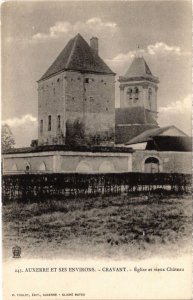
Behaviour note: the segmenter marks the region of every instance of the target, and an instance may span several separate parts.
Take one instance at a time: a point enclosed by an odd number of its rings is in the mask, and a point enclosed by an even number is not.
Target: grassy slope
[[[22,257],[49,257],[96,256],[120,258],[124,256],[132,258],[141,258],[159,254],[165,255],[170,253],[178,255],[185,248],[183,247],[191,244],[191,196],[167,197],[152,196],[147,199],[143,196],[131,196],[121,195],[121,196],[101,198],[85,199],[48,201],[44,203],[23,204],[19,203],[14,203],[3,206],[3,239],[4,253],[5,257],[11,255],[11,248],[16,244],[22,246]]]

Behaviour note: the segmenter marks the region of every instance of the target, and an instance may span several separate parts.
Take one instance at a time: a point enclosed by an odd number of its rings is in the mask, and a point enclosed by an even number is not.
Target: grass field
[[[191,248],[192,216],[192,206],[191,195],[167,196],[152,195],[147,197],[143,196],[129,195],[120,195],[122,196],[86,199],[57,200],[47,201],[43,203],[34,203],[30,204],[14,203],[4,205],[2,209],[3,215],[3,240],[4,258],[12,256],[12,247],[17,244],[22,248],[22,257],[41,258],[50,258],[59,257],[63,258],[74,257],[98,257],[121,258],[128,257],[138,259],[146,258],[154,255],[175,256],[186,251]]]

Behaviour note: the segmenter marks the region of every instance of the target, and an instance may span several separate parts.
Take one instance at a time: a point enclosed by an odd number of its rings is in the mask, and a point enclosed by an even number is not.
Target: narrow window
[[[49,115],[48,118],[48,131],[51,131],[51,115]]]
[[[153,89],[149,88],[148,92],[148,96],[149,106],[151,110],[152,102],[151,104],[152,96],[152,90]]]
[[[127,91],[128,96],[129,94],[129,99],[132,99],[132,92],[133,92],[131,88],[130,87]]]
[[[57,117],[57,129],[60,129],[61,127],[61,118],[59,114]]]
[[[135,94],[135,100],[138,100],[139,92],[139,90],[136,86],[134,90]]]
[[[85,78],[84,81],[85,83],[89,83],[89,78]]]
[[[152,93],[152,89],[150,88],[149,87],[148,94],[148,100],[151,100]]]
[[[43,131],[43,120],[40,120],[40,132],[42,135]]]

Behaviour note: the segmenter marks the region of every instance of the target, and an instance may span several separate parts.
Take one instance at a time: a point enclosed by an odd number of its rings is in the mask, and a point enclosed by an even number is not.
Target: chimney
[[[94,53],[98,54],[98,38],[96,37],[92,37],[90,40],[90,46]]]

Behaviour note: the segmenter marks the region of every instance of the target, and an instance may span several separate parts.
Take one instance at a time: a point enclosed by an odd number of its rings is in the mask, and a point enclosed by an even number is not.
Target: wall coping
[[[3,158],[14,158],[21,157],[19,158],[30,157],[37,157],[62,156],[77,156],[100,157],[127,157],[131,155],[133,153],[129,152],[128,153],[122,152],[123,153],[117,152],[84,152],[66,151],[50,151],[46,152],[37,152],[31,153],[33,152],[25,153],[18,153],[2,154]]]

